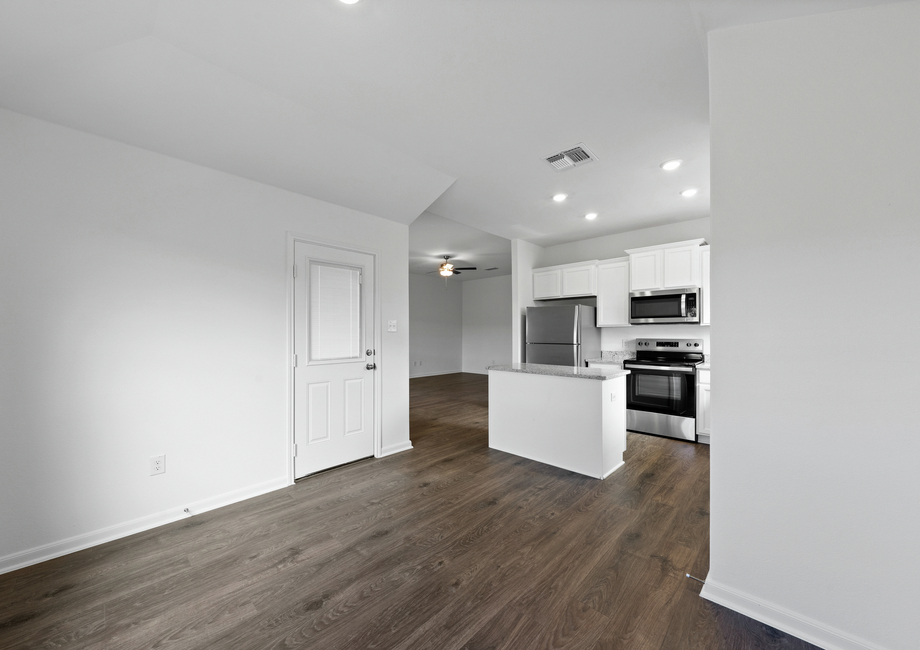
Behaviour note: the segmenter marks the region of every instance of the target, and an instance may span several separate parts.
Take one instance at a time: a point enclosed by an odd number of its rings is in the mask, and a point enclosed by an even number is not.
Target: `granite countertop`
[[[604,365],[611,366],[622,367],[622,360],[614,360],[608,359],[599,358],[595,359],[585,359],[586,363],[602,364]]]
[[[705,362],[700,364],[695,367],[699,370],[709,370],[710,368],[710,363],[711,362],[707,361]]]
[[[623,370],[618,367],[602,368],[598,367],[589,368],[526,363],[511,363],[513,364],[489,366],[488,370],[552,376],[584,379],[603,380],[616,378],[630,374],[630,370]]]

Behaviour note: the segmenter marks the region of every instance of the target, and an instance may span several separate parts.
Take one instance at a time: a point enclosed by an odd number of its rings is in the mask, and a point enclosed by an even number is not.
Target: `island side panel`
[[[603,388],[609,381],[560,377],[489,370],[489,447],[596,478],[603,478],[606,472],[603,466],[604,413]]]
[[[625,376],[623,376],[603,381],[603,455],[604,479],[624,464],[624,456],[627,442],[626,423],[626,380]]]

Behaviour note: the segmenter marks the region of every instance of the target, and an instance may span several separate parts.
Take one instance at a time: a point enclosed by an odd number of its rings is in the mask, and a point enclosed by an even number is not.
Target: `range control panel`
[[[703,339],[671,339],[667,340],[657,339],[636,339],[636,350],[660,351],[703,352]]]

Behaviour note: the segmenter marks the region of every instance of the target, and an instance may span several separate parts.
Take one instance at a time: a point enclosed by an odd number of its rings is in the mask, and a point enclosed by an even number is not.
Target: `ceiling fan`
[[[451,256],[445,254],[442,259],[446,260],[439,266],[438,273],[446,278],[454,274],[460,274],[460,271],[473,270],[477,270],[477,267],[457,267],[450,263]]]

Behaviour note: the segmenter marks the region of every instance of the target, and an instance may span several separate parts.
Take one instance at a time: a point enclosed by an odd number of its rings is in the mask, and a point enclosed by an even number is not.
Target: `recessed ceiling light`
[[[673,159],[675,160],[670,160],[663,163],[659,166],[664,170],[669,171],[676,169],[681,166],[683,160],[677,159]]]
[[[597,218],[598,214],[596,213],[587,213],[584,217],[588,220],[593,220]]]
[[[341,0],[339,1],[345,4],[349,4],[349,5],[357,3],[360,0]]]
[[[565,201],[568,195],[564,193],[557,193],[552,197],[554,201],[559,202]]]
[[[688,198],[692,197],[696,195],[698,191],[696,188],[689,188],[684,190],[680,193],[682,197]]]

